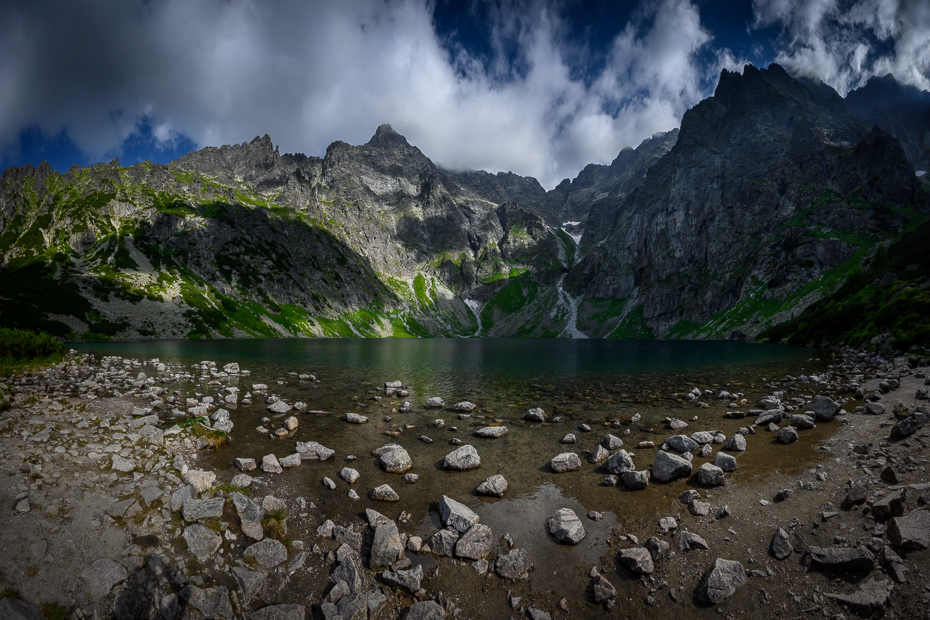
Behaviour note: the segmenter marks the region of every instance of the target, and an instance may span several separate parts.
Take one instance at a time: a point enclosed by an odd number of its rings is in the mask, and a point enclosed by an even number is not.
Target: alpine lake
[[[404,510],[414,519],[400,531],[426,539],[441,528],[437,504],[444,494],[471,507],[498,540],[507,533],[535,564],[522,592],[531,597],[552,597],[586,588],[589,568],[613,551],[609,539],[628,530],[654,529],[659,518],[682,511],[676,498],[693,483],[653,484],[639,492],[603,484],[607,471],[587,458],[608,432],[620,437],[640,470],[651,466],[654,453],[668,435],[718,429],[728,436],[751,421],[727,418],[731,402],[747,399],[738,410],[747,411],[773,389],[764,386],[788,375],[819,374],[830,364],[831,351],[735,341],[660,341],[548,339],[272,339],[267,340],[159,341],[77,344],[78,352],[145,360],[144,372],[158,379],[154,359],[168,365],[177,380],[160,385],[181,400],[160,413],[166,427],[186,417],[185,399],[213,396],[234,423],[229,444],[217,450],[202,450],[193,466],[217,472],[217,484],[228,483],[237,472],[233,458],[293,455],[296,442],[316,441],[336,452],[325,462],[311,461],[277,475],[251,471],[259,480],[251,495],[273,494],[290,502],[303,497],[309,505],[302,514],[288,513],[288,536],[312,546],[318,539],[314,529],[326,519],[360,528],[368,507],[395,519]],[[407,552],[426,574],[441,566],[441,588],[472,616],[507,614],[500,603],[487,610],[474,599],[487,581],[464,562]],[[789,460],[774,440],[765,439],[739,455],[739,468],[727,477],[737,484],[750,486],[774,471],[789,477],[810,466],[814,450],[796,449]],[[565,506],[580,516],[588,535],[576,546],[559,545],[548,533],[546,520]],[[407,485],[400,474],[382,472],[372,450],[396,442],[409,452],[418,481]],[[455,439],[477,448],[481,467],[465,472],[443,470],[443,458],[456,448]],[[510,484],[503,498],[477,496],[475,488],[493,474],[502,474]],[[562,452],[577,452],[583,463],[581,470],[555,474],[548,462]],[[215,361],[217,371],[232,361],[251,374],[217,378],[201,371],[201,361]],[[275,414],[267,410],[266,395],[307,404],[306,410]],[[324,577],[310,580],[292,598],[320,600],[328,588]],[[831,433],[835,425],[824,424],[802,434],[797,447],[813,447]],[[370,500],[367,491],[387,483],[401,496],[397,504]],[[300,426],[283,439],[255,431],[260,426],[276,431],[293,414]],[[253,396],[252,405],[222,403],[231,385]],[[488,425],[507,425],[510,433],[498,439],[479,438],[474,431]],[[402,399],[384,395],[384,383],[401,380],[410,394]],[[540,406],[549,418],[544,424],[523,421],[526,410]],[[451,409],[459,400],[475,403],[478,407],[465,419]],[[346,465],[360,471],[360,478],[351,486],[337,475]],[[668,417],[686,420],[689,428],[674,432],[662,421]],[[369,416],[366,424],[350,424],[343,419],[348,412]],[[426,399],[437,396],[446,402],[443,409],[425,409]],[[598,617],[599,608],[574,609],[572,615]],[[813,396],[817,386],[804,383],[795,396]],[[696,387],[703,393],[693,401],[682,396]],[[254,394],[253,384],[268,384],[267,394]],[[718,399],[720,391],[742,394],[736,399]],[[574,445],[559,442],[569,432],[578,438]],[[411,402],[412,412],[396,413],[403,401]],[[654,441],[655,449],[636,449],[640,441]],[[603,521],[586,518],[589,510],[603,514]],[[324,476],[336,482],[335,491],[323,485]],[[491,555],[507,552],[498,542]],[[317,381],[301,380],[299,374],[312,374]],[[620,593],[633,587],[629,583],[618,586]],[[184,412],[171,418],[174,405]],[[349,499],[350,487],[361,499]]]

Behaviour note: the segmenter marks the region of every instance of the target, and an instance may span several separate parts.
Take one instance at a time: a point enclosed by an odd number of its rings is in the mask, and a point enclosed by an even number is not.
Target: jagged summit
[[[407,141],[405,137],[394,130],[390,124],[385,123],[379,126],[373,136],[366,145],[379,148],[408,148],[411,146]]]

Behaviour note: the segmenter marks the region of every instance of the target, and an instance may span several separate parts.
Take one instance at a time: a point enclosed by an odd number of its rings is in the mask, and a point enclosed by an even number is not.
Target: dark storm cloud
[[[627,23],[618,24],[608,50],[591,50],[570,36],[563,3],[553,2],[497,2],[486,25],[490,51],[478,56],[453,33],[436,34],[432,4],[421,0],[341,0],[337,2],[289,2],[282,0],[93,0],[89,1],[3,2],[0,26],[0,155],[9,154],[25,127],[37,127],[49,137],[65,132],[93,161],[119,154],[127,140],[150,128],[156,147],[173,147],[182,135],[200,146],[239,142],[267,132],[283,151],[321,154],[331,141],[365,142],[380,123],[389,122],[433,159],[449,167],[512,171],[535,176],[548,188],[590,162],[609,162],[624,145],[635,145],[653,133],[676,127],[684,111],[712,92],[720,67],[737,68],[743,65],[703,25],[697,5],[689,0],[664,0],[639,6]],[[817,16],[795,18],[790,0],[754,3],[758,25],[783,28],[783,58],[798,70],[819,68],[806,49],[827,36]],[[887,61],[872,60],[872,67],[906,63],[922,53],[905,25],[888,22],[900,49]],[[849,17],[852,31],[875,12],[863,2],[862,18]],[[592,54],[598,55],[597,71],[586,70]],[[840,68],[831,75],[848,84]]]

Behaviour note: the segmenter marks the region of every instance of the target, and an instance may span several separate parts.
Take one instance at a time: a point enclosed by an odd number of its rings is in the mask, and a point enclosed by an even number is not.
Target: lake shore
[[[402,477],[391,485],[402,495],[399,503],[372,501],[363,485],[354,509],[328,512],[327,488],[294,483],[292,472],[234,471],[238,436],[252,429],[231,428],[232,444],[216,453],[206,449],[207,435],[177,422],[223,409],[218,397],[173,393],[180,367],[133,360],[74,358],[57,369],[13,378],[12,407],[0,413],[0,452],[8,483],[0,490],[0,504],[9,513],[0,531],[0,545],[9,552],[0,580],[30,604],[55,603],[72,610],[72,618],[198,617],[346,617],[361,607],[374,617],[486,617],[595,617],[607,611],[625,617],[748,615],[763,617],[859,613],[922,617],[930,591],[923,589],[930,566],[925,537],[902,538],[893,521],[926,517],[930,426],[922,424],[906,437],[889,439],[898,402],[917,418],[926,379],[921,371],[847,350],[815,381],[787,376],[765,386],[778,431],[730,415],[758,410],[756,399],[708,409],[699,404],[719,394],[680,397],[683,409],[700,418],[685,430],[657,429],[655,448],[663,447],[661,438],[726,428],[727,439],[680,453],[669,447],[669,454],[692,463],[691,472],[672,482],[651,484],[645,491],[605,487],[648,505],[622,515],[566,493],[564,481],[488,505],[460,492],[450,494],[495,527],[481,559],[444,556],[442,536],[458,541],[461,533],[441,528],[438,492],[428,514],[406,515]],[[555,454],[576,452],[584,463],[578,471],[551,476],[576,476],[577,484],[604,487],[604,464],[583,440],[577,446],[541,444],[532,462],[482,463],[480,478],[522,467],[546,469]],[[785,444],[776,438],[816,395],[826,392],[844,409],[797,433],[799,440]],[[572,508],[588,538],[576,547],[558,544],[545,528],[557,505]],[[256,412],[274,405],[275,386],[228,391],[218,366],[198,368],[214,384],[210,391],[234,396],[237,407],[252,395]],[[371,435],[350,462],[344,454],[296,462],[337,480],[341,469],[371,459]],[[720,487],[701,484],[700,465],[717,462],[721,446],[739,464]],[[719,578],[706,579],[717,558],[741,564]],[[621,439],[637,423],[617,418],[604,431]],[[604,433],[585,433],[583,420],[571,419],[564,430],[599,442]],[[627,445],[645,472],[656,451]],[[419,462],[414,436],[394,438],[378,434],[383,445],[397,439]],[[283,414],[308,427],[308,414],[299,408]],[[868,401],[883,405],[879,415],[855,412]],[[736,434],[745,438],[746,452],[725,447]],[[420,477],[449,477],[449,472],[420,467]],[[535,424],[510,422],[510,433],[530,432]],[[396,408],[404,401],[385,394],[382,400]],[[390,407],[364,415],[393,417]],[[445,402],[439,413],[457,416]],[[750,467],[755,452],[765,463]],[[773,535],[784,530],[773,551]]]

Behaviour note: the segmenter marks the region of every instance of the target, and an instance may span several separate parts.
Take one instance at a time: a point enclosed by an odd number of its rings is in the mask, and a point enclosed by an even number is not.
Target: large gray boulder
[[[815,427],[815,422],[814,418],[805,414],[797,413],[790,416],[791,421],[791,425],[799,429],[810,429]]]
[[[393,571],[386,571],[381,575],[384,580],[405,590],[410,594],[414,594],[419,591],[423,577],[423,572],[422,565],[417,564],[413,569]]]
[[[373,570],[390,566],[404,557],[405,553],[398,529],[394,521],[379,524],[375,529],[371,550],[370,567]]]
[[[184,520],[190,523],[196,522],[207,518],[218,517],[222,516],[225,500],[223,497],[218,497],[204,500],[200,500],[191,498],[184,501],[181,510]]]
[[[620,475],[624,472],[629,471],[635,471],[636,467],[632,459],[632,455],[625,450],[620,449],[608,458],[605,466],[609,473],[616,475]]]
[[[710,463],[703,463],[698,470],[698,477],[699,483],[705,486],[723,486],[725,483],[724,473],[722,468]]]
[[[263,571],[252,571],[243,567],[234,567],[229,570],[236,580],[240,590],[243,602],[247,605],[257,596],[261,593],[267,583],[268,575]]]
[[[250,498],[239,492],[234,492],[230,496],[240,518],[241,528],[245,535],[257,541],[263,540],[264,536],[262,521],[265,515],[265,510]]]
[[[580,458],[576,453],[562,453],[551,459],[550,464],[553,470],[557,473],[563,473],[580,469],[582,465]]]
[[[668,482],[679,478],[691,476],[692,470],[692,463],[684,458],[660,450],[656,454],[653,468],[652,477],[662,482]]]
[[[93,603],[99,601],[108,595],[114,586],[126,579],[129,575],[124,567],[112,560],[104,558],[95,561],[81,571],[81,578],[84,583],[83,591]],[[203,526],[190,526],[194,528]]]
[[[619,561],[629,569],[636,574],[651,574],[654,570],[654,564],[652,555],[648,549],[639,547],[621,550],[618,557]]]
[[[480,466],[481,460],[475,448],[471,445],[465,444],[447,455],[444,460],[444,468],[448,470],[464,471],[473,469]]]
[[[648,487],[651,476],[650,472],[646,469],[641,471],[624,471],[620,476],[624,484],[629,488],[633,490],[642,490]]]
[[[230,602],[227,588],[223,586],[208,588],[200,588],[189,584],[179,592],[179,596],[191,607],[202,613],[205,617],[229,620],[233,619],[233,610]]]
[[[508,427],[504,426],[487,426],[479,429],[475,432],[476,436],[487,438],[500,438],[509,433]]]
[[[533,564],[529,559],[526,551],[522,549],[514,548],[508,554],[498,557],[495,563],[495,571],[500,577],[516,581],[524,579],[528,577],[528,571],[533,568]]]
[[[826,396],[818,395],[805,405],[805,410],[814,412],[818,420],[831,421],[840,410],[841,405]]]
[[[912,511],[904,516],[892,518],[888,526],[888,536],[890,541],[897,546],[913,550],[925,550],[930,548],[930,511],[922,509]]]
[[[439,503],[439,508],[440,516],[444,525],[453,527],[460,532],[464,532],[479,521],[478,515],[466,506],[455,500],[443,495]]]
[[[697,589],[697,595],[700,600],[712,604],[716,604],[734,594],[738,588],[746,583],[746,575],[744,567],[740,562],[717,558],[703,578]]]
[[[296,447],[296,452],[300,455],[302,460],[307,461],[326,461],[334,455],[335,451],[313,441],[308,442],[297,442]]]
[[[826,548],[811,546],[807,550],[804,560],[806,566],[826,569],[835,571],[870,572],[875,569],[875,556],[867,549],[863,547],[853,548],[836,548],[832,547]]]
[[[887,580],[870,580],[861,584],[856,592],[849,594],[826,593],[827,598],[831,599],[844,606],[857,615],[864,618],[877,618],[883,616],[895,586]]]
[[[793,551],[793,546],[791,545],[788,533],[782,528],[777,528],[772,538],[770,546],[772,553],[776,559],[783,560],[790,556]]]
[[[725,472],[734,472],[737,468],[737,461],[735,457],[729,454],[723,452],[719,452],[715,455],[714,464],[715,465]]]
[[[577,544],[585,537],[586,532],[581,521],[574,511],[568,508],[561,508],[548,521],[548,527],[549,531],[560,543],[567,544]]]
[[[697,449],[699,445],[696,441],[686,435],[676,435],[665,438],[665,443],[674,450],[679,453],[690,453]]]
[[[889,518],[903,515],[906,501],[906,489],[900,488],[887,494],[877,501],[872,504],[871,515],[878,520],[885,520]]]
[[[747,451],[747,444],[745,436],[740,433],[736,433],[728,438],[724,444],[722,449],[729,451]]]
[[[434,554],[447,557],[453,557],[455,553],[455,548],[460,536],[458,530],[452,527],[437,531],[430,539],[429,544],[431,549]]]
[[[267,538],[246,548],[242,554],[247,558],[252,558],[260,565],[267,569],[273,568],[287,560],[287,549],[281,542],[275,539]]]
[[[379,460],[380,465],[385,472],[393,473],[405,473],[412,468],[412,461],[407,451],[400,447],[382,453]]]
[[[489,477],[477,487],[476,492],[479,495],[498,497],[502,497],[508,487],[508,482],[502,475],[498,474]]]
[[[191,525],[184,529],[183,535],[190,551],[197,557],[200,562],[205,562],[218,550],[222,543],[222,537],[217,534],[212,530],[202,525]]]
[[[443,607],[434,601],[429,600],[416,603],[407,609],[407,613],[403,617],[404,620],[445,620],[447,616]]]
[[[891,430],[891,437],[896,438],[902,438],[911,435],[917,431],[920,426],[915,415],[910,415],[894,425]]]
[[[455,548],[455,556],[474,560],[480,560],[484,559],[489,555],[493,543],[491,530],[488,526],[476,523],[463,533],[456,543]]]

